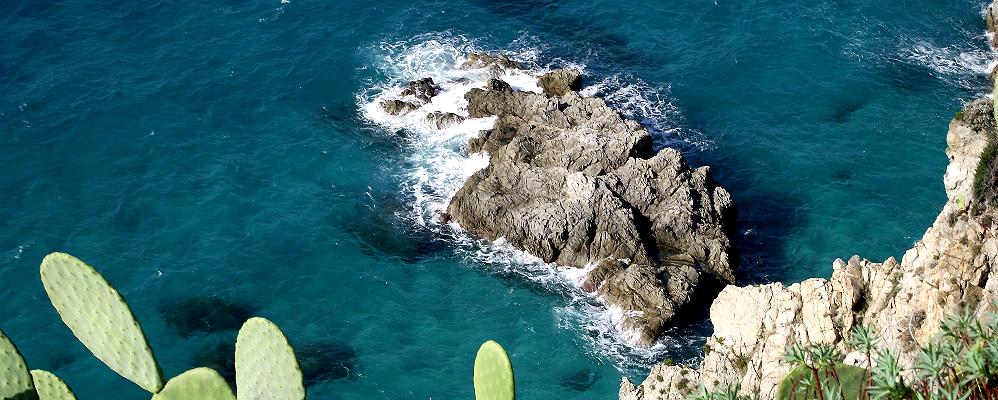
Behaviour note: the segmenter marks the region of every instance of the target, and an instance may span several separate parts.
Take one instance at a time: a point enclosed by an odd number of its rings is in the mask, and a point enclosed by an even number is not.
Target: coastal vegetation
[[[65,324],[90,352],[116,373],[152,394],[152,400],[257,400],[304,400],[306,393],[301,363],[283,332],[273,323],[265,318],[249,317],[239,328],[234,351],[235,392],[220,372],[208,367],[196,367],[165,381],[160,367],[140,325],[128,305],[115,288],[95,269],[77,258],[65,253],[52,253],[45,257],[40,266],[41,279],[49,299]],[[76,400],[74,393],[63,380],[51,372],[37,369],[31,370],[11,340],[0,329],[0,400]],[[476,356],[474,368],[475,397],[479,400],[515,400],[515,388],[512,366],[504,349],[495,341],[486,341]]]
[[[937,340],[921,348],[913,368],[907,370],[901,367],[895,352],[882,348],[879,338],[868,328],[861,326],[854,328],[848,341],[849,349],[860,356],[859,365],[872,365],[871,369],[843,363],[845,356],[835,347],[827,344],[795,345],[790,347],[785,357],[794,366],[779,384],[776,396],[777,400],[862,400],[869,399],[902,400],[906,399],[927,400],[981,400],[998,398],[998,314],[990,314],[980,318],[969,312],[963,312],[941,323]],[[725,385],[712,390],[702,389],[690,396],[690,400],[750,400],[760,397],[744,394],[738,385]]]

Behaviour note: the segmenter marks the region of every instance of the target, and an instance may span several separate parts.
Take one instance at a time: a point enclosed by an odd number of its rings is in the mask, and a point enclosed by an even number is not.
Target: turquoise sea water
[[[656,360],[695,361],[709,327],[696,312],[651,352],[629,348],[616,337],[601,306],[559,278],[466,238],[421,227],[417,171],[445,171],[420,138],[366,121],[361,108],[378,90],[446,61],[456,49],[508,51],[536,66],[584,65],[586,85],[656,131],[660,144],[680,147],[694,165],[709,165],[740,207],[741,284],[829,276],[832,259],[858,253],[872,259],[900,256],[933,220],[945,201],[942,184],[946,125],[962,102],[986,92],[987,49],[979,1],[602,1],[521,1],[329,2],[298,0],[169,2],[12,0],[0,5],[0,327],[19,345],[32,367],[54,370],[85,399],[135,399],[144,393],[102,366],[69,334],[45,298],[36,270],[43,255],[67,250],[96,266],[122,292],[138,315],[168,377],[211,359],[233,334],[225,318],[215,319],[209,332],[198,320],[205,303],[227,301],[236,315],[263,315],[277,322],[309,360],[311,399],[443,399],[472,397],[470,364],[479,343],[494,337],[511,352],[522,399],[614,399],[621,373],[639,379]],[[176,307],[177,303],[215,297],[195,307]]]

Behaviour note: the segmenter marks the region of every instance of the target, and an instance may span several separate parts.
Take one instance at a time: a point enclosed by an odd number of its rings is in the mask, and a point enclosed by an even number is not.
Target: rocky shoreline
[[[979,317],[993,311],[998,296],[998,269],[994,268],[998,253],[998,211],[987,204],[975,204],[974,187],[975,172],[991,135],[995,132],[994,100],[988,97],[967,103],[950,123],[946,139],[949,162],[944,178],[948,201],[933,224],[899,262],[892,258],[877,263],[855,256],[847,261],[835,260],[831,279],[811,279],[788,286],[778,283],[743,287],[727,286],[709,308],[714,331],[704,347],[704,358],[698,368],[661,364],[654,367],[647,378],[637,387],[623,377],[619,400],[682,400],[701,385],[711,389],[739,383],[744,394],[759,394],[761,398],[773,398],[778,384],[792,366],[783,357],[794,342],[832,344],[847,354],[846,363],[866,367],[871,362],[860,353],[850,353],[846,343],[850,330],[857,325],[870,326],[881,338],[881,346],[898,354],[900,364],[909,375],[919,349],[934,340],[942,320],[967,308]],[[985,16],[993,45],[997,46],[998,6],[997,1],[987,8]]]
[[[612,109],[601,98],[580,95],[581,71],[570,69],[554,70],[536,78],[542,93],[515,89],[501,78],[505,72],[522,68],[520,64],[501,55],[471,54],[461,68],[484,70],[491,77],[483,87],[472,88],[463,96],[467,104],[461,113],[428,112],[426,122],[441,129],[475,118],[495,118],[494,124],[467,143],[467,154],[485,153],[489,165],[473,174],[452,198],[440,221],[459,224],[462,229],[487,240],[503,239],[516,248],[561,267],[587,268],[582,289],[594,293],[621,312],[616,324],[625,339],[636,346],[650,347],[662,331],[689,305],[696,291],[734,282],[730,235],[735,224],[735,209],[729,194],[713,180],[708,167],[690,168],[676,149],[654,150],[649,130]],[[439,90],[431,78],[409,82],[398,97],[382,100],[380,106],[388,115],[406,115],[432,102]]]

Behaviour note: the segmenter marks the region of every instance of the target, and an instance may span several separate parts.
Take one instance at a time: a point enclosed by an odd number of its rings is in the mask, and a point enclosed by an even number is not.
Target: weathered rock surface
[[[617,327],[632,344],[649,347],[668,324],[690,303],[696,290],[734,281],[730,239],[735,213],[730,195],[711,178],[709,167],[689,168],[680,153],[672,148],[656,152],[648,130],[609,107],[601,98],[580,96],[581,71],[557,69],[537,78],[544,94],[517,90],[501,79],[522,66],[504,55],[471,54],[461,67],[482,70],[489,79],[483,87],[470,89],[465,95],[467,116],[437,110],[425,114],[427,124],[442,129],[462,123],[466,118],[495,117],[494,125],[468,142],[468,153],[487,153],[490,165],[472,175],[454,195],[446,211],[437,218],[442,223],[456,222],[467,231],[489,240],[505,239],[509,244],[551,263],[578,268],[596,266],[588,272],[582,287],[621,311]],[[431,102],[439,89],[430,78],[409,82],[398,94],[381,102],[379,106],[392,115],[405,115]]]
[[[998,48],[998,2],[993,2],[988,5],[984,12],[986,27],[990,41],[991,46],[994,48]],[[995,82],[996,73],[998,73],[998,65],[995,65],[989,75],[990,81]]]
[[[381,107],[389,114],[397,116],[407,114],[417,109],[431,100],[435,96],[437,88],[431,78],[423,78],[423,79],[412,81],[407,83],[401,92],[402,99],[394,99],[386,100],[381,103]]]
[[[459,124],[465,120],[465,117],[453,113],[447,112],[434,111],[434,112],[427,114],[426,119],[433,126],[439,129],[444,129]]]
[[[844,343],[851,329],[860,323],[872,327],[882,338],[882,346],[898,352],[902,366],[911,367],[918,348],[932,341],[942,320],[966,307],[982,316],[998,298],[998,272],[993,261],[998,257],[998,227],[992,222],[998,211],[987,206],[981,215],[970,216],[974,172],[989,135],[995,128],[991,98],[968,103],[962,114],[951,122],[947,136],[949,164],[944,179],[948,201],[934,223],[898,264],[892,257],[881,264],[855,257],[846,262],[835,260],[831,279],[811,279],[789,286],[777,283],[758,286],[725,288],[711,306],[710,315],[715,331],[705,347],[704,359],[698,369],[674,366],[657,366],[641,385],[636,387],[623,379],[619,399],[634,400],[682,399],[701,383],[709,387],[725,384],[740,383],[744,393],[759,393],[762,398],[774,398],[776,386],[791,367],[782,358],[793,342],[834,344],[849,353]],[[846,360],[859,364],[867,362],[863,356],[851,353]],[[676,385],[677,376],[690,380],[681,388]]]
[[[381,106],[388,114],[396,116],[407,114],[419,108],[419,104],[396,99],[382,101]]]
[[[998,37],[993,36],[998,30],[998,4],[992,3],[986,8],[984,13],[986,26],[988,32],[992,35],[990,39],[993,47],[998,47]]]
[[[730,233],[734,222],[731,196],[711,178],[708,167],[690,169],[679,152],[670,148],[655,153],[649,132],[636,122],[626,118],[598,98],[584,97],[571,90],[578,88],[578,71],[552,71],[543,83],[548,95],[514,90],[504,81],[492,78],[485,87],[466,93],[469,117],[498,117],[493,127],[468,143],[469,153],[488,152],[490,165],[471,176],[453,198],[446,213],[471,233],[490,240],[504,238],[513,246],[554,264],[577,267],[600,264],[587,278],[585,286],[625,313],[618,325],[634,344],[649,346],[705,281],[733,282]]]
[[[412,96],[423,103],[429,102],[431,98],[435,96],[436,92],[436,87],[432,79],[433,78],[424,78],[419,80],[411,81],[406,85],[401,93],[403,97],[408,96]]]
[[[538,80],[538,84],[543,90],[544,94],[551,96],[562,96],[571,91],[578,91],[581,87],[581,71],[574,69],[562,69],[549,72],[541,76]]]
[[[475,52],[468,54],[467,59],[462,65],[461,68],[466,69],[471,69],[482,68],[495,70],[510,69],[522,69],[522,64],[511,59],[506,55],[481,52]]]

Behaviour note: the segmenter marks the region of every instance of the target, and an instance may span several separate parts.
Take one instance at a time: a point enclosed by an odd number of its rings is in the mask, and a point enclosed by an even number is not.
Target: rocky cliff
[[[773,398],[778,384],[791,367],[782,357],[794,342],[834,344],[847,354],[846,362],[865,367],[868,361],[858,353],[850,353],[845,343],[850,329],[860,324],[870,327],[882,336],[881,345],[898,353],[901,365],[911,369],[917,349],[933,340],[941,320],[966,308],[980,315],[992,311],[998,296],[998,272],[994,267],[998,252],[998,229],[995,225],[996,210],[988,204],[975,204],[974,185],[975,173],[982,154],[995,130],[993,99],[985,98],[969,103],[950,123],[947,138],[949,164],[944,179],[948,201],[933,224],[899,262],[892,258],[882,262],[875,262],[855,256],[848,261],[834,260],[832,279],[811,279],[788,286],[778,283],[745,287],[727,286],[711,305],[710,316],[715,331],[704,346],[704,359],[698,368],[663,365],[655,366],[645,381],[636,387],[624,378],[618,395],[621,400],[683,399],[701,384],[709,388],[738,383],[745,394],[758,393],[763,398]],[[998,11],[993,4],[986,13],[992,32]]]

